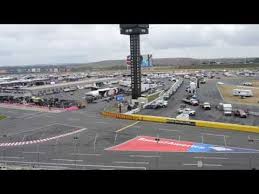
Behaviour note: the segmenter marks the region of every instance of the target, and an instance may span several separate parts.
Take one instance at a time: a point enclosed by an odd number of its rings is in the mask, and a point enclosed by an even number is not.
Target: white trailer
[[[253,92],[251,90],[239,89],[233,89],[233,95],[235,96],[239,96],[252,97],[253,96]]]

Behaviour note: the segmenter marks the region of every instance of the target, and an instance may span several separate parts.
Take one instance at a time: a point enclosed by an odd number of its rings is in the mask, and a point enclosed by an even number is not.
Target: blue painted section
[[[124,96],[123,95],[120,95],[116,96],[116,101],[124,101]]]
[[[210,144],[195,143],[194,143],[188,151],[189,152],[210,152],[210,146],[214,146]]]
[[[259,153],[259,150],[253,149],[240,148],[234,147],[227,147],[215,145],[210,144],[194,143],[190,149],[189,148],[188,152],[196,152],[213,153]]]

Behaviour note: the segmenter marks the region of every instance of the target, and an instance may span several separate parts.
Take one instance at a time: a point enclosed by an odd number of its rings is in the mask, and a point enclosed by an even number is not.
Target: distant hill
[[[171,66],[177,68],[181,68],[181,67],[185,68],[202,67],[209,66],[213,64],[220,66],[230,66],[228,65],[236,66],[240,65],[244,66],[247,64],[253,65],[254,64],[259,64],[259,58],[253,57],[255,58],[222,58],[206,59],[184,58],[154,58],[153,61],[153,66]],[[34,66],[44,68],[50,68],[55,66],[58,67],[66,67],[70,68],[74,71],[80,71],[98,69],[126,69],[126,61],[127,60],[124,59],[120,60],[107,60],[95,62],[85,63],[80,63],[46,64],[39,64],[19,66],[2,66],[1,69],[12,69],[33,68]]]
[[[198,64],[199,60],[190,58],[156,58],[158,59],[153,59],[153,65],[156,66],[169,66],[181,65],[185,66]],[[70,64],[71,67],[87,67],[98,68],[103,67],[101,68],[116,66],[126,66],[126,61],[124,60],[107,60],[103,61],[89,63],[75,64]]]

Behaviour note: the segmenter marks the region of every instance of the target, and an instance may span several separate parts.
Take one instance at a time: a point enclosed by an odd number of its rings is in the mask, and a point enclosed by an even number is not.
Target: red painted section
[[[159,141],[156,140],[156,137],[143,136],[139,136],[135,138],[118,145],[107,149],[105,150],[120,151],[144,151],[163,152],[186,152],[190,149],[193,144],[193,142],[183,141],[172,140],[172,139],[159,138]]]
[[[71,106],[73,107],[65,108],[66,111],[74,111],[79,110],[79,108],[75,106]]]

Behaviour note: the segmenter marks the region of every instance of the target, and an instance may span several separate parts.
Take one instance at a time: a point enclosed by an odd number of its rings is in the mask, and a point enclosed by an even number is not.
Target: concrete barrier
[[[218,122],[207,121],[197,120],[186,120],[173,118],[167,117],[152,116],[148,115],[130,114],[124,114],[108,112],[102,112],[101,115],[106,116],[114,118],[131,120],[144,121],[154,122],[163,123],[176,124],[193,126],[202,127],[214,128],[218,129],[231,130],[246,132],[259,133],[259,127],[257,126],[253,126],[237,124],[226,123]]]
[[[197,120],[196,122],[196,126],[201,127],[205,127],[221,129],[232,130],[247,132],[259,133],[259,127],[257,126],[243,125],[239,124],[225,123],[217,122],[205,121]]]

